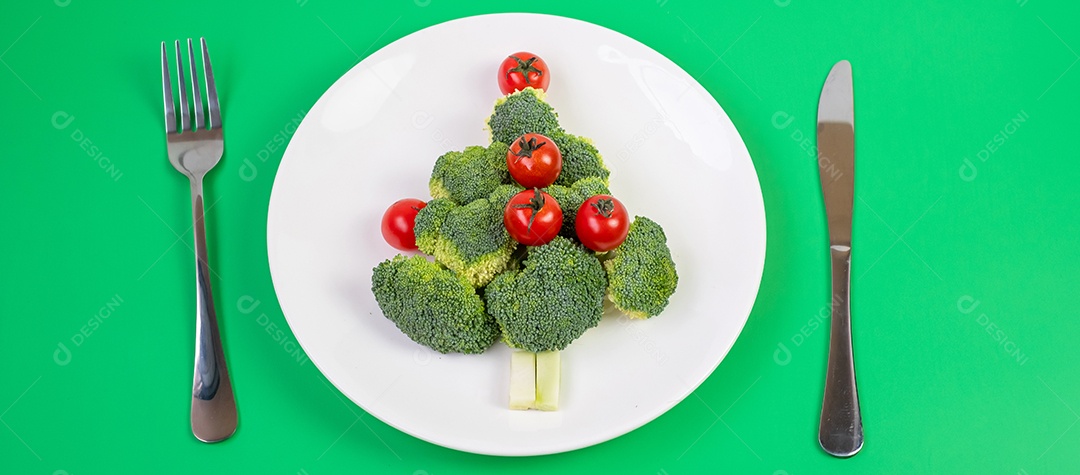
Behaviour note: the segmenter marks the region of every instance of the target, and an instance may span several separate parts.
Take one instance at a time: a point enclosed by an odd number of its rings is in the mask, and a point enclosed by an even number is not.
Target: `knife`
[[[819,430],[819,444],[829,454],[840,457],[849,457],[856,454],[863,446],[863,429],[856,385],[851,335],[850,303],[850,267],[854,181],[854,118],[851,65],[845,60],[835,64],[827,77],[820,96],[818,112],[817,135],[819,172],[828,223],[832,279],[831,330],[827,374]]]

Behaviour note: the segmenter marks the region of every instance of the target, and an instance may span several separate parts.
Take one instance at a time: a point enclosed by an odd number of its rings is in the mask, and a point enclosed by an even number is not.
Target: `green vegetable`
[[[574,182],[571,186],[551,185],[545,189],[559,204],[563,214],[563,226],[559,234],[571,238],[576,238],[575,222],[577,211],[587,199],[595,195],[610,193],[605,181],[597,177],[588,177]]]
[[[525,188],[517,184],[508,184],[506,185],[501,185],[494,190],[488,197],[489,202],[495,207],[500,209],[504,209],[513,196],[522,191],[524,191]]]
[[[537,395],[536,386],[536,354],[531,352],[514,350],[511,354],[510,385],[510,392],[509,409],[526,410],[534,408]]]
[[[499,329],[492,317],[485,312],[483,302],[469,282],[450,271],[420,256],[408,257],[400,255],[381,263],[372,272],[372,291],[385,316],[412,340],[441,353],[482,353],[496,341],[499,335]]]
[[[537,409],[544,411],[558,411],[561,376],[560,351],[546,351],[537,353],[521,350],[513,350],[511,354],[510,375],[510,395],[509,408],[517,410]]]
[[[607,295],[619,310],[631,317],[638,318],[648,318],[660,314],[669,302],[669,298],[675,291],[678,281],[678,276],[668,247],[663,229],[656,223],[645,217],[637,216],[630,226],[626,239],[613,253],[613,257],[605,261],[604,265],[608,278]]]
[[[536,368],[535,396],[536,394],[535,408],[544,411],[554,411],[558,409],[561,374],[560,369],[560,351],[544,351],[536,354],[535,360]]]
[[[487,147],[471,146],[460,152],[455,151],[447,152],[436,160],[429,183],[430,192],[433,198],[448,198],[459,204],[465,204],[487,196],[499,186],[511,182],[506,162],[507,145],[496,142]]]
[[[436,261],[463,277],[474,287],[483,287],[498,273],[504,270],[516,245],[505,228],[503,221],[503,208],[484,198],[473,201],[463,206],[458,206],[448,199],[434,199],[418,213],[414,226],[418,247],[421,251],[434,256]]]
[[[510,270],[497,275],[485,289],[485,297],[489,313],[495,318],[502,330],[503,338],[509,346],[533,352],[562,350],[589,328],[596,326],[601,319],[606,282],[603,268],[593,253],[563,237],[558,237],[543,246],[529,248],[523,271]]]
[[[562,157],[562,168],[560,174],[554,183],[558,185],[570,185],[584,178],[591,177],[599,178],[606,187],[610,172],[604,164],[602,157],[590,139],[566,133],[556,133],[550,137],[559,149]]]
[[[505,144],[510,144],[519,137],[527,133],[536,133],[550,137],[555,134],[563,131],[558,122],[558,115],[550,105],[545,102],[546,94],[541,90],[527,87],[522,90],[496,100],[493,112],[487,121],[487,127],[490,132],[493,141]]]
[[[441,230],[442,225],[451,210],[458,206],[449,198],[437,198],[428,202],[426,206],[419,211],[414,221],[414,232],[418,248],[423,252],[433,254],[442,235]]]

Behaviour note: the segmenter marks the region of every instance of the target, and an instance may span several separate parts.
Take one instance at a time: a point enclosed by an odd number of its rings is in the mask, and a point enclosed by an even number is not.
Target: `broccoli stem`
[[[511,355],[510,409],[519,410],[537,409],[543,411],[558,411],[561,374],[560,351],[547,351],[536,353],[520,350],[514,350]]]
[[[509,404],[510,409],[523,410],[534,408],[536,399],[536,354],[531,352],[514,350],[511,355],[510,399]]]
[[[536,409],[544,411],[558,411],[560,386],[560,351],[544,351],[536,354]]]

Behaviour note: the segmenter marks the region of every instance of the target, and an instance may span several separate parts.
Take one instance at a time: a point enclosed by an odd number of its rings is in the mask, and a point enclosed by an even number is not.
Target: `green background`
[[[1074,473],[1080,465],[1080,353],[1076,285],[1080,163],[1076,149],[1080,80],[1080,9],[1075,2],[1030,0],[904,2],[648,0],[627,2],[618,8],[565,0],[509,6],[504,2],[400,1],[356,5],[320,0],[253,2],[96,2],[64,1],[6,2],[0,15],[0,135],[4,144],[3,209],[0,339],[0,472],[56,474],[194,471],[317,475],[342,472],[422,474],[485,473],[754,473],[784,475],[816,473]],[[570,453],[521,460],[460,453],[422,442],[385,425],[343,398],[306,359],[299,362],[284,347],[294,341],[275,299],[266,258],[265,221],[270,190],[283,148],[274,144],[336,78],[374,50],[422,28],[462,16],[522,9],[579,18],[625,33],[673,59],[713,94],[739,128],[757,168],[766,204],[769,238],[763,282],[749,322],[725,361],[694,394],[652,423],[610,442]],[[208,179],[208,224],[216,296],[242,420],[236,436],[218,445],[197,443],[188,428],[194,308],[188,184],[166,161],[161,123],[159,41],[202,36],[209,38],[229,132],[228,153]],[[832,459],[817,448],[816,431],[825,369],[829,296],[825,220],[813,153],[816,104],[825,75],[840,58],[853,62],[858,127],[853,272],[854,343],[866,434],[865,449],[851,460]],[[83,147],[95,147],[109,162],[93,157]],[[241,176],[245,158],[256,168]],[[268,330],[285,329],[280,342]]]

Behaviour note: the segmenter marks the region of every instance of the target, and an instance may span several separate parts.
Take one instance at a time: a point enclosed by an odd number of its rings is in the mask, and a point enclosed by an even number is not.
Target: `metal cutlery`
[[[817,135],[819,172],[828,222],[832,278],[832,302],[830,342],[827,373],[819,431],[819,441],[822,448],[830,454],[841,457],[849,457],[856,454],[863,446],[863,429],[856,384],[852,346],[850,308],[850,278],[853,195],[854,189],[854,116],[851,65],[846,59],[835,64],[827,77],[820,96],[818,112]]]
[[[193,389],[191,409],[191,426],[194,436],[204,442],[216,442],[226,439],[234,433],[237,426],[237,410],[224,356],[213,302],[205,236],[203,178],[218,162],[223,154],[223,134],[219,102],[205,39],[200,39],[206,98],[205,110],[202,102],[191,39],[187,39],[187,66],[191,79],[191,101],[189,101],[180,41],[175,42],[178,105],[174,106],[166,43],[162,42],[161,46],[165,125],[169,160],[174,167],[190,180],[192,198],[196,267],[196,336]],[[179,125],[176,113],[179,108]]]

